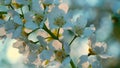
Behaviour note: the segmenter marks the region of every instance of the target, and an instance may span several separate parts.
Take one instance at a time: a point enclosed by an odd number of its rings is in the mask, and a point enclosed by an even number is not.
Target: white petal
[[[53,40],[52,42],[52,46],[56,49],[54,50],[61,50],[62,48],[62,43],[57,40]]]
[[[27,66],[27,68],[36,68],[35,64],[32,64],[32,63],[28,63],[24,65]],[[26,68],[26,67],[25,68]]]
[[[53,54],[53,52],[52,51],[44,50],[43,50],[39,56],[41,60],[50,60]]]
[[[62,42],[63,46],[64,50],[65,49],[66,54],[69,54],[70,52],[70,47],[68,43],[64,41]]]
[[[102,68],[102,66],[100,62],[98,61],[96,61],[92,63],[92,68]]]
[[[39,0],[33,0],[35,1],[32,0],[32,10],[38,13],[42,13],[43,11]]]
[[[64,16],[65,14],[63,10],[59,9],[58,7],[54,7],[51,11],[47,16],[48,16],[48,20],[49,22],[50,28],[57,28],[56,24],[55,26],[54,23],[55,19],[61,16],[65,17]]]
[[[33,30],[39,27],[38,26],[38,25],[30,21],[25,23],[25,27]]]
[[[5,21],[0,19],[0,25],[4,24],[5,22]]]
[[[104,55],[99,55],[101,59],[109,59],[114,57],[106,54],[102,54]]]
[[[76,19],[76,25],[81,26],[79,27],[84,28],[87,24],[87,18],[84,16],[82,15]]]
[[[17,3],[27,5],[30,3],[26,1],[28,1],[29,0],[15,0]]]
[[[73,30],[64,30],[63,34],[64,38],[63,36],[63,42],[64,40],[67,44],[68,43],[73,39],[74,35],[75,34],[71,31]]]
[[[93,32],[95,32],[95,28],[93,24],[93,26],[91,25],[90,27],[86,27],[84,30],[83,36],[85,37],[89,37],[92,36]]]
[[[96,34],[97,40],[102,41],[103,41],[108,38],[111,34],[113,27],[111,19],[108,17],[103,17],[101,21],[101,23],[100,27],[96,32]]]
[[[46,68],[59,68],[61,64],[62,63],[60,63],[56,61],[53,61],[49,63]]]
[[[96,42],[95,45],[91,46],[95,49],[94,50],[97,54],[101,54],[105,53],[107,48],[107,44],[104,42]]]
[[[22,26],[20,26],[14,31],[13,36],[13,38],[17,38],[21,36],[22,30]]]
[[[43,0],[43,3],[46,4],[52,4],[54,0]]]
[[[7,5],[11,3],[11,0],[5,0],[5,4],[7,4]]]
[[[35,53],[30,53],[28,57],[28,58],[30,62],[34,62],[37,58],[37,54]]]
[[[4,11],[7,12],[7,10],[8,10],[6,6],[0,5],[0,11]]]
[[[33,21],[33,15],[35,15],[31,12],[28,12],[24,14],[25,19],[28,23],[28,21]]]
[[[83,55],[78,59],[80,60],[78,64],[77,63],[78,68],[88,68],[89,65],[88,60],[88,55]]]
[[[76,39],[75,39],[73,43],[71,45],[71,50],[70,55],[74,63],[77,64],[79,57],[83,55],[87,55],[89,53],[88,50],[89,48],[88,43],[88,39],[84,38],[86,39],[78,38]]]
[[[13,21],[7,21],[9,22],[5,23],[5,28],[7,33],[10,33],[14,31],[15,29],[15,23],[14,25]]]
[[[28,39],[34,42],[38,41],[36,32],[31,33],[28,37]]]
[[[18,24],[21,25],[23,24],[22,21],[19,16],[15,15],[14,17],[13,15],[13,21]]]
[[[102,66],[100,62],[99,60],[98,62],[97,56],[89,56],[89,58],[88,58],[90,63],[92,66],[92,68],[102,68]]]
[[[47,44],[48,43],[44,40],[46,39],[40,36],[39,36],[37,37],[39,41],[42,46],[46,46]]]
[[[71,68],[71,67],[70,63],[71,59],[70,57],[66,57],[63,61],[60,67],[61,68]]]
[[[12,10],[8,10],[8,14],[13,17],[14,16],[19,16],[19,15],[16,11]]]
[[[6,35],[6,32],[4,27],[3,27],[1,28],[0,29],[0,36],[2,36]]]

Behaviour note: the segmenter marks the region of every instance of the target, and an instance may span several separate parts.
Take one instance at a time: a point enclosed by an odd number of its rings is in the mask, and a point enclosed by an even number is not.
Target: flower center
[[[54,24],[60,27],[61,27],[66,23],[62,15],[61,17],[57,17],[55,20]]]

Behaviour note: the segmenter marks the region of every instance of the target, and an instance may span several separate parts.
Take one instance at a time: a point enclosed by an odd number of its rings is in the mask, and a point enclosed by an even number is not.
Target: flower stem
[[[22,8],[23,7],[20,8],[22,14],[23,20],[24,18],[24,14]]]
[[[73,61],[72,60],[71,58],[70,63],[72,67],[72,68],[76,68],[76,67]]]
[[[70,63],[72,67],[73,68],[77,68],[71,58]],[[77,37],[76,35],[75,35],[69,44],[69,47]]]
[[[28,7],[29,11],[31,11],[31,6],[29,4]]]
[[[14,10],[14,8],[10,3],[9,7],[13,10]]]
[[[57,40],[59,39],[49,30],[45,24],[44,24],[43,28],[47,33],[51,35],[51,37]]]
[[[75,35],[69,44],[69,47],[77,37],[76,35]]]
[[[58,28],[57,34],[57,38],[59,38],[59,34],[60,28]]]
[[[29,33],[27,34],[29,35],[34,32],[38,30],[39,29],[41,28],[37,28],[33,30]]]

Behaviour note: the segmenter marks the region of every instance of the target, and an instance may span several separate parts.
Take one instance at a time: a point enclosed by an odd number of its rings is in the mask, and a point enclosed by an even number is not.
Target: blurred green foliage
[[[120,14],[114,14],[112,15],[113,25],[113,37],[119,41],[120,41]]]

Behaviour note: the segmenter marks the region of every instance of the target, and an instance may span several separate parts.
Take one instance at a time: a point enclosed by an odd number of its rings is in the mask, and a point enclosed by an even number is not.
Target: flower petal
[[[34,29],[38,28],[38,25],[31,21],[27,22],[26,22],[24,26],[27,28],[34,30]]]
[[[12,38],[17,38],[21,36],[22,30],[22,26],[19,26],[14,32]]]
[[[48,50],[43,50],[39,56],[41,60],[50,60],[53,54],[53,52]]]

